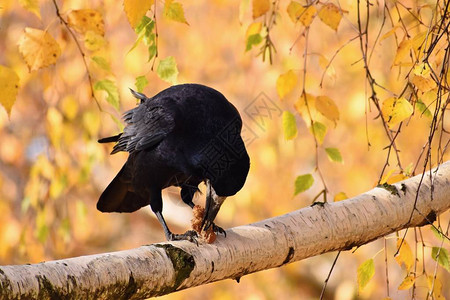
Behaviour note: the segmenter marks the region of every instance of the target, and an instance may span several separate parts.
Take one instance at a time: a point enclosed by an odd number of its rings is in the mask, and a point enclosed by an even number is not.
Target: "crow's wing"
[[[112,154],[122,151],[132,152],[137,151],[150,149],[155,147],[163,140],[165,136],[173,130],[174,126],[174,121],[173,116],[169,110],[158,104],[156,102],[146,101],[135,108],[130,110],[124,114],[123,118],[127,124],[122,135],[118,139],[117,143],[114,147],[111,153]]]

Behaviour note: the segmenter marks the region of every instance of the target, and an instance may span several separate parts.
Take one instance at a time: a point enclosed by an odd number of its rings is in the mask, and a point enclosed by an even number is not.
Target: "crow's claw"
[[[310,207],[319,206],[323,208],[327,202],[316,201],[318,202],[314,202],[310,205],[312,206]]]
[[[174,234],[172,233],[169,239],[170,241],[185,240],[189,241],[198,245],[198,243],[197,239],[198,235],[196,231],[193,230],[189,230],[183,234]]]
[[[222,228],[213,223],[212,225],[213,227],[213,231],[217,234],[223,234],[225,238],[226,236],[226,231]]]

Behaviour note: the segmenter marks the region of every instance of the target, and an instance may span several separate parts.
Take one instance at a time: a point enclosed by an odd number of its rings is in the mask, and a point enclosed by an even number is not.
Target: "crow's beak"
[[[209,228],[213,223],[219,211],[221,206],[225,200],[226,198],[227,197],[219,196],[217,195],[211,185],[209,180],[207,180],[206,183],[207,187],[207,191],[205,209],[205,214],[202,221],[202,227],[205,231],[209,229]]]

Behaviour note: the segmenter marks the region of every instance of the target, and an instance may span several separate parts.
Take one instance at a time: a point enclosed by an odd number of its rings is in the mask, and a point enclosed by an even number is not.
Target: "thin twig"
[[[86,59],[86,56],[75,34],[68,23],[62,16],[60,12],[59,8],[56,2],[56,0],[52,0],[55,8],[57,16],[64,25],[75,42],[78,49],[82,57],[83,62],[87,73],[89,83],[91,91],[91,96],[95,101],[100,111],[103,111],[94,93],[93,80],[91,75],[89,69]]]
[[[323,300],[326,288],[331,275],[334,268],[336,264],[338,259],[341,252],[342,251],[338,251],[338,252],[334,260],[330,270],[327,277],[324,282],[323,288],[322,289],[321,294],[319,299],[322,300]]]

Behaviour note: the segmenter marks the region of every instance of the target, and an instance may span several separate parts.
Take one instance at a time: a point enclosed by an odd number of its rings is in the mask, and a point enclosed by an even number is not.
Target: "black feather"
[[[99,139],[98,142],[99,143],[104,143],[117,142],[121,136],[122,134],[121,132],[120,134],[113,136]]]

